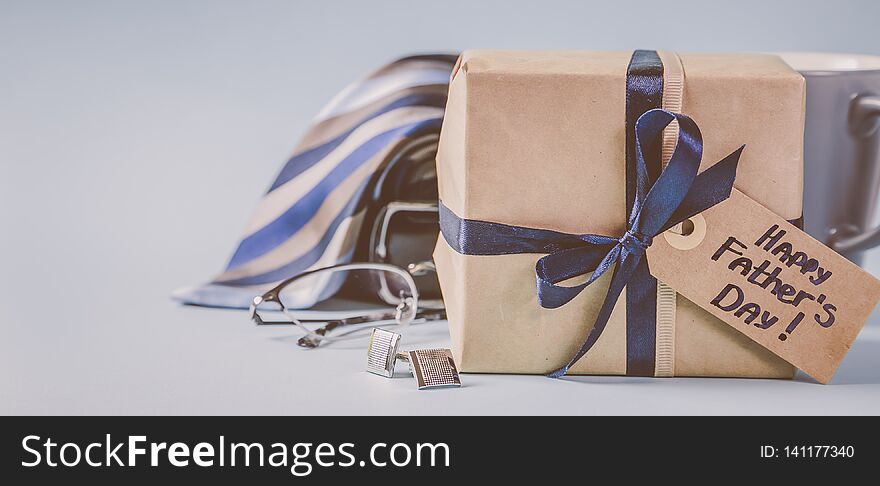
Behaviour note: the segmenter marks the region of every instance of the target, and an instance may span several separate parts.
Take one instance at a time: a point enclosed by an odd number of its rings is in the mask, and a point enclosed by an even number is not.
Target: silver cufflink
[[[368,347],[367,368],[368,372],[392,378],[397,358],[408,362],[411,373],[416,378],[418,390],[446,387],[461,387],[461,381],[450,350],[445,348],[423,349],[399,352],[400,334],[378,328],[374,328],[372,332]]]
[[[399,342],[402,335],[375,327],[372,331],[368,346],[367,366],[366,368],[368,372],[391,378],[392,377],[398,352]]]
[[[409,362],[410,369],[417,382],[419,390],[443,387],[461,387],[459,375],[450,350],[443,348],[415,350],[397,354],[399,357]]]

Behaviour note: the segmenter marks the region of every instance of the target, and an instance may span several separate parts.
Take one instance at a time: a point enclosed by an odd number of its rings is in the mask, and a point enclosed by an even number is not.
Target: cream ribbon
[[[677,294],[673,289],[664,283],[658,281],[657,290],[657,307],[655,357],[655,377],[674,377],[675,365],[675,333]],[[682,104],[684,84],[684,71],[679,56],[675,53],[664,51],[659,51],[664,71],[664,80],[662,100],[662,108],[677,113],[682,112]],[[678,137],[678,123],[672,123],[664,131],[662,149],[662,161],[664,169],[670,159]]]

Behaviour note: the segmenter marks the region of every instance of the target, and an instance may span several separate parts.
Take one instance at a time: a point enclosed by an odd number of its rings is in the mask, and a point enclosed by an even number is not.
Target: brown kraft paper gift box
[[[620,235],[626,230],[625,171],[626,72],[632,52],[561,51],[557,52],[474,50],[463,53],[453,73],[437,159],[440,199],[458,217],[580,234]],[[801,218],[805,80],[776,56],[749,54],[682,54],[659,52],[664,68],[663,108],[690,115],[700,127],[704,142],[701,171],[746,143],[734,187],[789,221]],[[560,367],[577,351],[592,326],[610,281],[610,271],[568,304],[554,310],[539,306],[535,290],[535,264],[542,254],[475,256],[456,253],[441,235],[434,255],[447,309],[454,357],[462,372],[545,374]],[[658,317],[663,314],[669,328],[657,331],[656,376],[793,377],[794,367],[662,284],[665,299],[658,298]],[[624,290],[598,343],[569,370],[573,374],[626,374],[626,311]]]

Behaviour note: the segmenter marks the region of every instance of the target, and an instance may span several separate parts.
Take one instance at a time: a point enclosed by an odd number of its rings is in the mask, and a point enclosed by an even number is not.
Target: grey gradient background
[[[1,0],[0,5],[0,383],[0,414],[230,413],[876,413],[880,391],[878,326],[866,328],[831,387],[798,381],[577,378],[563,383],[536,377],[466,375],[464,390],[440,393],[418,393],[408,379],[385,380],[362,373],[363,343],[308,353],[295,349],[293,332],[253,330],[243,313],[178,307],[167,298],[172,289],[207,279],[224,266],[250,213],[313,116],[345,84],[396,56],[414,52],[455,51],[468,47],[629,49],[641,47],[696,51],[829,51],[880,54],[880,1],[667,1],[659,12],[649,1],[258,1],[62,2]],[[447,339],[442,326],[413,330],[407,345],[441,344]],[[871,255],[868,266],[880,273],[876,255]],[[759,396],[766,406],[755,409],[752,398]]]

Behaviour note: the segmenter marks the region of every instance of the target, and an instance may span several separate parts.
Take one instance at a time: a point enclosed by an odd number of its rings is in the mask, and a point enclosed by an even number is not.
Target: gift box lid
[[[632,51],[535,51],[471,50],[463,53],[453,74],[438,155],[438,165],[441,201],[460,217],[576,233],[619,234],[625,229],[625,132],[626,72]],[[683,73],[681,112],[690,115],[701,127],[705,148],[701,168],[707,167],[742,145],[747,145],[739,165],[736,187],[784,218],[797,219],[802,215],[804,79],[776,56],[759,54],[676,54],[664,52],[661,57],[679,62]]]

